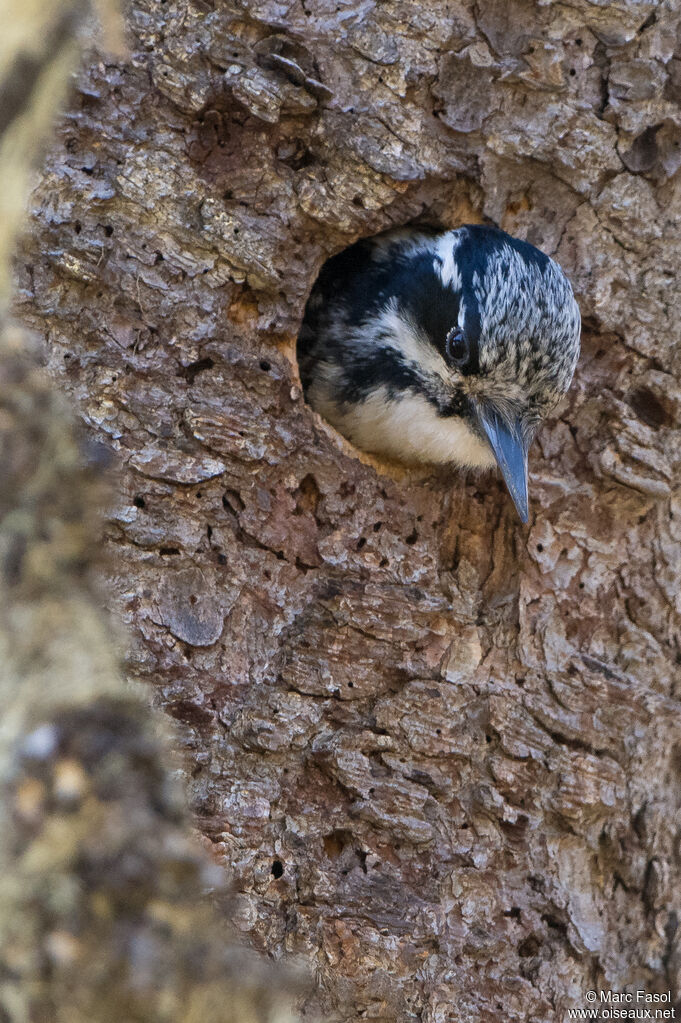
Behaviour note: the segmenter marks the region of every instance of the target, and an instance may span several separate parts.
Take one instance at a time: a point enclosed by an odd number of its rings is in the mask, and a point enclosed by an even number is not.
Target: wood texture
[[[315,967],[320,985],[306,1009],[336,1020],[560,1021],[589,988],[635,986],[681,994],[679,592],[680,580],[678,268],[681,257],[681,121],[678,5],[648,0],[588,3],[290,0],[134,0],[129,10],[129,60],[92,59],[77,88],[33,200],[33,217],[18,265],[18,314],[45,338],[49,370],[95,435],[116,453],[122,472],[108,513],[106,594],[132,637],[127,665],[182,728],[193,808],[237,890],[237,922],[249,943],[277,958],[296,952]],[[449,227],[485,217],[556,256],[573,280],[584,316],[583,357],[561,414],[543,428],[531,456],[531,522],[523,528],[497,479],[410,473],[363,459],[304,405],[294,362],[295,339],[307,294],[324,259],[363,235],[419,219]]]
[[[223,889],[223,878],[191,827],[168,736],[146,703],[123,679],[110,621],[98,609],[91,569],[97,558],[104,473],[111,459],[106,447],[75,425],[66,404],[37,363],[35,345],[6,319],[10,260],[29,178],[79,54],[78,39],[90,12],[85,3],[57,0],[50,4],[9,0],[2,10],[0,44],[0,171],[3,181],[0,223],[0,749],[0,1020],[10,1023],[293,1023],[291,1000],[301,990],[301,978],[237,947],[227,923],[229,906],[220,915],[206,895]],[[111,4],[104,21],[115,40],[117,11]]]

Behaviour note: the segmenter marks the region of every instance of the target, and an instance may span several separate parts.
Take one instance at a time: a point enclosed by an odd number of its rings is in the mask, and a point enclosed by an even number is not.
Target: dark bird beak
[[[520,420],[516,419],[509,425],[497,411],[488,407],[484,409],[478,409],[478,418],[492,449],[505,482],[522,522],[528,522],[528,468],[527,461],[528,443],[523,439]]]

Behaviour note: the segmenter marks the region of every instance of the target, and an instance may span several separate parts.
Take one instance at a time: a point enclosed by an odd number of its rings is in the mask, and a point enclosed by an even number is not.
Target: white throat
[[[474,433],[460,417],[440,417],[433,406],[424,396],[407,392],[391,397],[385,385],[375,389],[365,399],[344,407],[333,399],[335,387],[329,385],[335,369],[327,364],[325,373],[321,374],[311,387],[309,397],[312,405],[340,432],[361,449],[404,462],[435,464],[453,463],[465,467],[492,468],[496,463],[490,447]]]

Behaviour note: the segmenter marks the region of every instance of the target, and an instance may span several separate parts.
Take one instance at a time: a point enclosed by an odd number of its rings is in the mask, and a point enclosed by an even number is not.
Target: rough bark
[[[41,179],[19,269],[21,317],[46,337],[48,366],[96,436],[117,452],[124,472],[109,511],[107,593],[132,635],[128,668],[182,726],[193,808],[237,888],[239,926],[254,946],[276,957],[299,952],[316,966],[321,986],[307,1008],[339,1019],[544,1021],[583,1005],[586,988],[637,986],[681,995],[680,896],[679,491],[681,389],[675,280],[681,255],[681,140],[679,14],[671,2],[571,3],[300,0],[134,0],[129,17],[131,57],[125,63],[91,59]],[[584,316],[583,359],[563,411],[542,430],[531,460],[532,520],[522,528],[497,480],[407,473],[363,459],[304,405],[295,369],[295,338],[307,294],[323,260],[360,236],[418,219],[449,226],[486,217],[556,256],[574,281]]]
[[[0,176],[3,181],[0,230],[0,702],[0,1018],[4,1022],[143,1023],[292,1023],[293,977],[227,942],[225,920],[205,899],[206,885],[220,890],[221,877],[191,827],[167,741],[149,707],[123,680],[109,634],[110,624],[96,607],[89,569],[96,553],[105,449],[84,437],[36,363],[34,350],[20,330],[7,324],[9,263],[29,174],[79,52],[77,35],[89,13],[88,4],[65,1],[5,4],[0,51]]]

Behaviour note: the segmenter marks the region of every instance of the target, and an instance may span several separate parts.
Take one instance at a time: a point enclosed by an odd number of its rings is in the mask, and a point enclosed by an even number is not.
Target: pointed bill
[[[528,500],[528,482],[527,445],[522,436],[520,424],[517,420],[510,427],[496,412],[488,408],[478,411],[479,420],[489,441],[505,482],[522,522],[526,523],[529,517]]]

